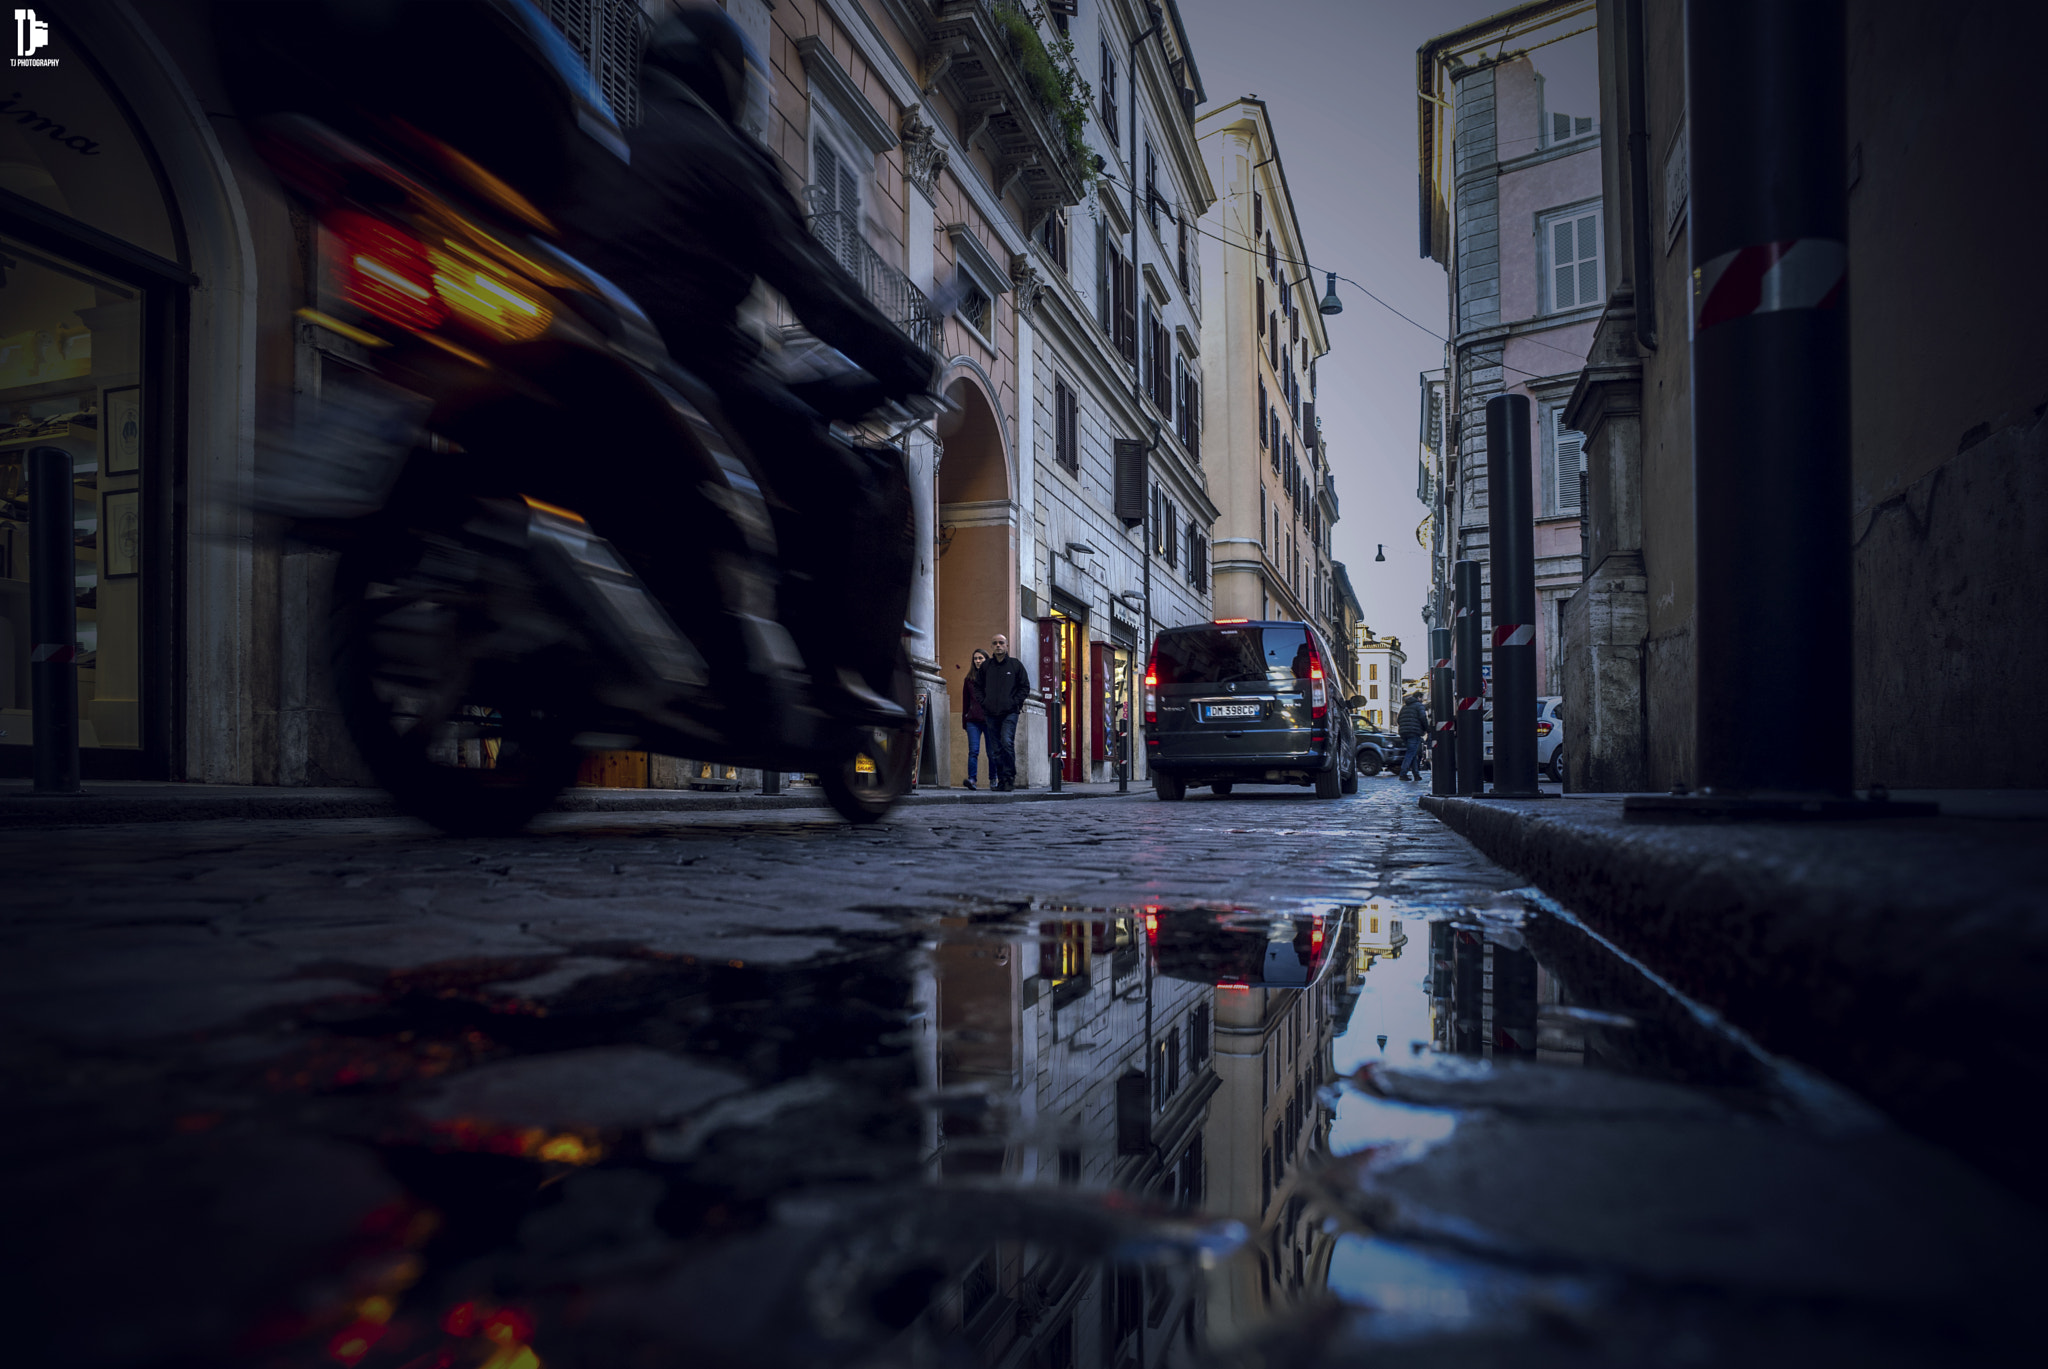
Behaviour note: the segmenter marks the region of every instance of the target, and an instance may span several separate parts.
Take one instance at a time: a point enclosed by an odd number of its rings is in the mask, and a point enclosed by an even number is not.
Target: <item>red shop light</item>
[[[447,318],[447,306],[437,295],[427,248],[416,238],[395,225],[352,210],[336,210],[323,220],[335,240],[338,283],[344,296],[352,304],[384,322],[416,331],[432,330]]]

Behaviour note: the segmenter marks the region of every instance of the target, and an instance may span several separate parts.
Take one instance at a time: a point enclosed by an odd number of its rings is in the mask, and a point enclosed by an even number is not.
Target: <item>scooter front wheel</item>
[[[859,825],[880,820],[911,787],[918,755],[918,710],[908,657],[899,660],[888,696],[903,707],[913,721],[898,728],[860,728],[850,753],[840,765],[821,772],[818,778],[829,803],[844,819]]]
[[[492,650],[495,634],[484,595],[417,541],[349,547],[337,567],[331,634],[337,693],[348,730],[371,774],[404,811],[456,836],[506,835],[521,830],[575,780],[580,759],[557,686],[562,672],[533,657],[509,661]]]

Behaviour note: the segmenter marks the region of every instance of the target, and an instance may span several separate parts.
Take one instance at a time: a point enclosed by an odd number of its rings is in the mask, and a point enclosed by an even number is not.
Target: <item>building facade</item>
[[[1208,446],[1216,480],[1215,607],[1218,617],[1309,621],[1328,629],[1339,607],[1330,530],[1338,516],[1337,492],[1315,407],[1316,361],[1329,350],[1316,284],[1266,104],[1252,96],[1205,111],[1198,122],[1203,154],[1218,195],[1202,234],[1202,251],[1213,300],[1204,320],[1204,349],[1212,362],[1206,403]]]
[[[1361,625],[1357,630],[1355,651],[1360,665],[1356,693],[1364,699],[1357,712],[1360,718],[1381,729],[1390,728],[1398,719],[1405,680],[1406,654],[1398,636],[1379,637],[1369,626]]]
[[[1191,112],[1204,95],[1176,5],[1166,6],[1163,25],[1153,32],[1144,6],[1122,0],[1078,0],[1070,14],[1044,16],[1047,37],[1067,44],[1088,86],[1086,145],[1103,164],[1077,204],[1052,209],[1031,223],[1028,249],[1032,386],[1018,428],[1031,434],[1034,491],[1021,589],[1036,655],[1028,658],[1054,727],[1033,737],[1058,754],[1063,781],[1107,780],[1118,773],[1120,728],[1134,779],[1143,777],[1142,714],[1132,707],[1153,631],[1210,617],[1210,542],[1215,516],[1203,438],[1203,280],[1194,227],[1215,197],[1195,143]],[[947,658],[950,680],[965,664]]]
[[[1430,504],[1438,542],[1433,550],[1432,623],[1449,626],[1450,564],[1461,559],[1488,562],[1487,403],[1500,395],[1519,394],[1529,399],[1537,600],[1536,663],[1538,694],[1559,693],[1562,608],[1581,582],[1582,438],[1563,418],[1605,301],[1601,243],[1601,123],[1596,111],[1551,108],[1542,74],[1527,49],[1563,32],[1556,27],[1586,4],[1519,8],[1432,41],[1419,54],[1433,99],[1424,101],[1423,253],[1444,264],[1451,277],[1448,366],[1421,378],[1424,469],[1419,491]],[[1491,569],[1483,571],[1485,621],[1490,622]]]
[[[2039,10],[1934,10],[1893,0],[1850,0],[1846,7],[1846,158],[1851,500],[1844,512],[1852,578],[1852,714],[1854,783],[1933,788],[2031,786],[2045,764],[2040,731],[2023,728],[2010,745],[1981,746],[1982,720],[2022,709],[2048,664],[2041,634],[2013,630],[2022,606],[2048,598],[2038,553],[2048,503],[2043,334],[2033,323],[2048,307],[2048,279],[2013,265],[1984,187],[2038,181],[2039,141],[2017,154],[1994,130],[2036,127],[2030,60],[2048,26]],[[1566,775],[1571,788],[1660,791],[1694,782],[1697,695],[1690,229],[1692,192],[1684,6],[1672,0],[1597,5],[1602,123],[1620,132],[1602,148],[1601,275],[1607,286],[1592,351],[1569,399],[1566,421],[1588,434],[1588,575],[1567,616]]]

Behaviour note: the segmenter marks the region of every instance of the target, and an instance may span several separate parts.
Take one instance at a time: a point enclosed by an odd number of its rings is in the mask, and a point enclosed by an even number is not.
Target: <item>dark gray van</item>
[[[1181,800],[1190,785],[1209,785],[1217,794],[1228,794],[1238,782],[1312,785],[1319,799],[1357,792],[1357,778],[1352,701],[1339,697],[1334,655],[1314,627],[1298,622],[1221,620],[1163,631],[1155,638],[1145,680],[1145,744],[1155,791],[1162,800]]]

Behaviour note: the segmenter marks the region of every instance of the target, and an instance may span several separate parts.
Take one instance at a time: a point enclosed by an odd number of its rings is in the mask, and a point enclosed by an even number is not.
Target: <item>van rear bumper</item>
[[[1314,775],[1329,770],[1337,761],[1327,743],[1321,743],[1316,750],[1304,751],[1296,749],[1276,752],[1214,754],[1182,752],[1168,745],[1147,748],[1149,769],[1195,784],[1219,782],[1272,783],[1311,782]]]

